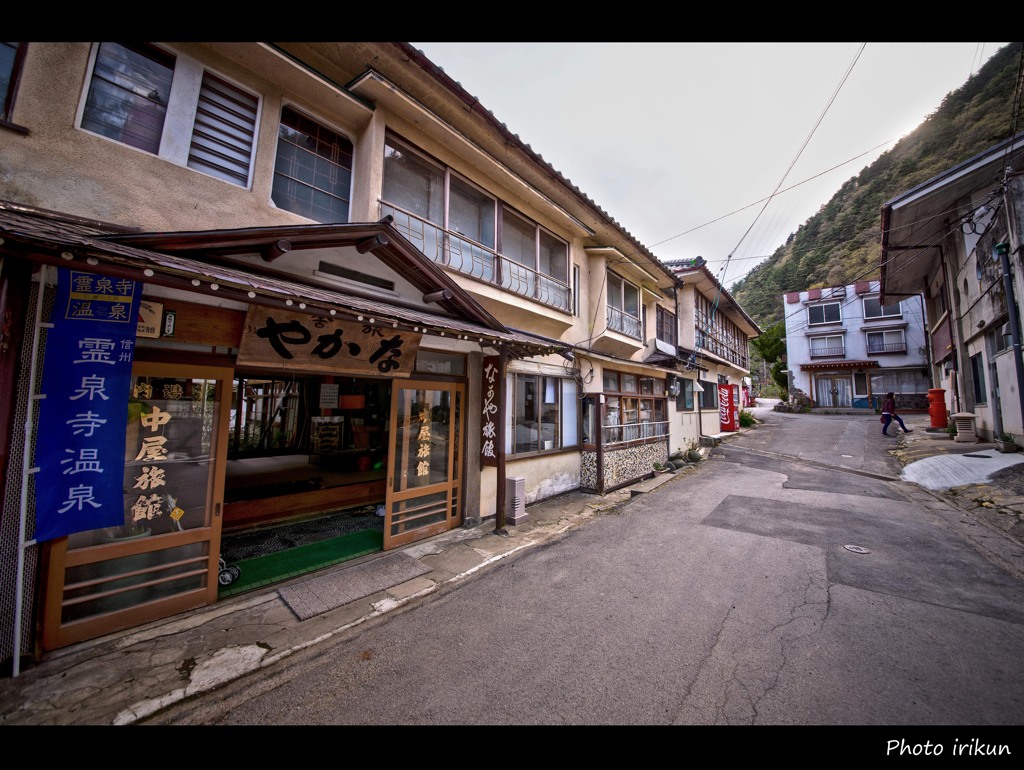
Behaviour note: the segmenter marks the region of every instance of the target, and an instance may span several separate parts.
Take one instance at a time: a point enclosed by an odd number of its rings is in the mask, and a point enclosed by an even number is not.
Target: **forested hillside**
[[[1022,45],[1015,42],[999,50],[963,87],[947,95],[937,110],[916,129],[854,177],[847,181],[828,203],[788,238],[787,243],[730,289],[731,294],[766,332],[784,316],[783,293],[878,278],[881,235],[880,213],[883,203],[1024,129],[1013,121]],[[898,89],[900,84],[894,81],[886,86]]]

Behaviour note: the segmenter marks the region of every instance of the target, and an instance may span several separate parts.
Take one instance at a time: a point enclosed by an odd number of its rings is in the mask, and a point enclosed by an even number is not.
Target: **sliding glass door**
[[[454,383],[395,380],[392,402],[387,498],[384,544],[385,551],[457,527],[462,518],[459,502],[464,386]]]

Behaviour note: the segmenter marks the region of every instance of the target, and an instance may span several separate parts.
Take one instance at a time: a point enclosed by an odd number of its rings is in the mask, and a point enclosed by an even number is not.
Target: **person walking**
[[[884,422],[882,429],[882,434],[888,436],[888,429],[893,419],[896,420],[904,433],[912,432],[912,429],[908,429],[901,418],[896,412],[896,406],[893,391],[886,393],[882,403],[882,415]]]

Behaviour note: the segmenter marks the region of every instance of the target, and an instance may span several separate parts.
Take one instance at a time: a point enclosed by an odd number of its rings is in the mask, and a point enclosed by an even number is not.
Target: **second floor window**
[[[462,180],[452,177],[450,182],[449,229],[483,245],[491,247],[495,247],[495,201],[491,198]]]
[[[204,74],[198,101],[187,166],[228,182],[245,187],[249,184],[250,164],[255,144],[256,119],[259,103],[258,98],[208,72]]]
[[[10,123],[22,64],[27,43],[5,42],[0,44],[0,122]]]
[[[812,305],[807,308],[808,320],[808,325],[816,325],[841,322],[841,306],[839,302],[833,302],[816,305]]]
[[[607,325],[609,329],[636,339],[642,339],[640,292],[639,287],[623,279],[615,273],[609,272],[607,276]]]
[[[381,213],[392,215],[395,226],[429,258],[459,272],[567,312],[572,311],[572,295],[568,286],[569,272],[568,244],[539,225],[443,165],[394,137],[388,137],[385,143],[384,171],[381,198]]]
[[[748,340],[747,334],[741,329],[725,314],[719,311],[717,302],[697,292],[694,298],[695,343],[697,347],[731,362],[743,368],[747,368],[749,363]]]
[[[895,353],[902,353],[906,352],[906,345],[903,329],[872,332],[868,332],[866,336],[867,350],[868,354]]]
[[[89,87],[82,109],[80,128],[242,187],[248,187],[255,150],[256,125],[260,101],[259,97],[201,68],[199,63],[175,56],[149,44],[103,42],[96,47]],[[191,73],[202,73],[201,82],[191,77]],[[176,79],[178,70],[187,73]]]
[[[282,111],[273,184],[272,199],[278,207],[319,222],[330,223],[348,223],[352,167],[353,144],[343,136],[286,106]]]
[[[844,340],[842,335],[829,335],[809,338],[810,357],[828,357],[837,358],[845,356]]]
[[[656,309],[656,338],[673,346],[677,345],[677,326],[675,314],[658,305]]]
[[[85,129],[154,154],[159,152],[174,70],[174,57],[153,47],[106,42],[101,44],[97,53],[81,125]]]

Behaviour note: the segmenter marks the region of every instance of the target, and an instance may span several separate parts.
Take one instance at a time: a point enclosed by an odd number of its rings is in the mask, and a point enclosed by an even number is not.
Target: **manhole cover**
[[[862,554],[867,554],[871,552],[867,549],[857,545],[843,545],[845,549],[855,553]]]

